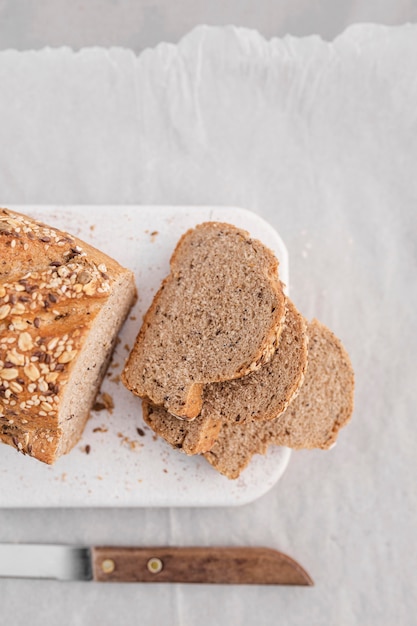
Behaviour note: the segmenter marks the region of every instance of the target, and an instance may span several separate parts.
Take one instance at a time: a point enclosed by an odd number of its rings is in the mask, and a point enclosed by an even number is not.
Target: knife
[[[306,571],[293,559],[277,550],[261,547],[83,547],[65,545],[39,544],[0,544],[0,577],[37,578],[49,579],[109,582],[146,582],[285,585],[312,586],[313,581]]]

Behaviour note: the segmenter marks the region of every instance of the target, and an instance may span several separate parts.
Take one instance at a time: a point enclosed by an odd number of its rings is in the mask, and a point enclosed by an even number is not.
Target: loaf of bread
[[[282,414],[301,387],[307,362],[307,336],[305,320],[291,301],[287,298],[287,310],[281,338],[271,359],[258,370],[244,377],[230,381],[206,385],[203,394],[203,404],[201,414],[195,420],[186,423],[169,414],[163,407],[153,407],[146,399],[142,403],[144,420],[154,431],[174,447],[179,448],[187,454],[196,454],[209,451],[217,438],[223,423],[241,423],[254,420],[271,420]]]
[[[188,419],[192,419],[201,413],[203,388],[205,384],[239,378],[257,369],[271,358],[282,329],[285,312],[285,297],[277,273],[278,263],[273,253],[260,242],[251,238],[248,233],[228,224],[206,222],[187,232],[180,240],[171,258],[171,270],[155,297],[147,314],[123,372],[122,379],[127,388],[140,397],[149,399],[153,404],[164,407],[171,414]]]
[[[41,461],[51,464],[61,455],[67,453],[78,441],[109,361],[119,330],[133,303],[136,291],[132,272],[120,266],[116,261],[73,236],[24,215],[0,208],[0,440]]]
[[[237,478],[256,453],[264,454],[270,445],[286,446],[296,449],[310,449],[314,448],[327,449],[333,445],[340,429],[348,423],[353,412],[354,394],[354,373],[347,353],[341,343],[330,330],[314,319],[308,326],[309,348],[307,367],[303,384],[299,393],[282,415],[271,421],[260,422],[254,421],[243,424],[235,424],[224,422],[216,441],[205,457],[217,471],[232,479]]]

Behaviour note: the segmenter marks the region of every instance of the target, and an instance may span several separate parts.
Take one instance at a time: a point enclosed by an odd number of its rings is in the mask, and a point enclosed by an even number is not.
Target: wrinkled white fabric
[[[176,45],[163,44],[136,57],[130,50],[87,49],[75,54],[68,49],[0,53],[0,204],[150,204],[233,205],[251,209],[264,217],[280,232],[289,250],[292,299],[307,318],[316,317],[334,329],[350,353],[356,374],[356,406],[354,416],[333,451],[294,452],[285,475],[270,492],[249,506],[221,509],[0,510],[0,540],[103,544],[263,545],[278,548],[302,562],[317,583],[311,588],[65,584],[1,580],[1,622],[17,624],[65,624],[109,623],[110,617],[124,624],[271,624],[300,625],[414,624],[417,603],[415,584],[415,528],[417,523],[415,385],[417,343],[413,325],[417,303],[416,278],[417,144],[417,25],[390,28],[365,25],[352,27],[329,44],[317,37],[264,40],[257,32],[232,28],[197,28]]]

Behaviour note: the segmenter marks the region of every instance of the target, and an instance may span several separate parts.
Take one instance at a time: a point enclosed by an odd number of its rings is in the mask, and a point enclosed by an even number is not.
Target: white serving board
[[[266,222],[253,213],[238,208],[165,206],[61,206],[55,207],[15,206],[10,208],[32,216],[65,230],[96,246],[135,272],[139,298],[123,328],[108,374],[101,389],[110,394],[115,404],[113,411],[92,412],[81,440],[69,454],[59,459],[54,466],[48,466],[18,452],[10,446],[0,444],[0,507],[98,507],[225,506],[245,504],[254,500],[269,490],[282,475],[289,461],[290,451],[286,448],[271,447],[266,456],[256,455],[238,480],[232,481],[220,475],[200,456],[189,457],[172,449],[143,424],[140,399],[135,397],[120,383],[110,380],[120,373],[141,324],[142,319],[161,281],[169,272],[169,258],[180,236],[189,228],[204,221],[225,221],[245,229],[275,251],[280,263],[280,277],[288,288],[288,255],[281,238]],[[145,432],[142,437],[138,432],[138,428]]]

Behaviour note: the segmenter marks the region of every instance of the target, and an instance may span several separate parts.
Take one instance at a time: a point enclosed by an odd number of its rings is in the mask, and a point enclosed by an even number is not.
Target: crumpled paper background
[[[414,326],[416,306],[417,118],[417,24],[392,28],[357,24],[328,44],[317,37],[264,40],[257,32],[233,28],[197,28],[176,45],[163,44],[136,57],[130,50],[87,49],[75,54],[68,49],[0,53],[0,187],[2,204],[149,204],[236,205],[258,212],[280,232],[290,252],[291,297],[306,317],[316,316],[341,337],[351,356],[356,373],[356,410],[351,424],[341,433],[338,445],[329,452],[296,452],[281,482],[257,502],[237,509],[39,510],[0,510],[0,540],[99,544],[268,545],[298,558],[315,580],[315,588],[263,588],[66,584],[2,580],[0,586],[2,619],[11,624],[55,624],[65,616],[65,624],[108,623],[110,618],[124,624],[277,624],[414,624],[417,603],[415,584],[415,528],[417,523],[415,385],[417,342]]]

